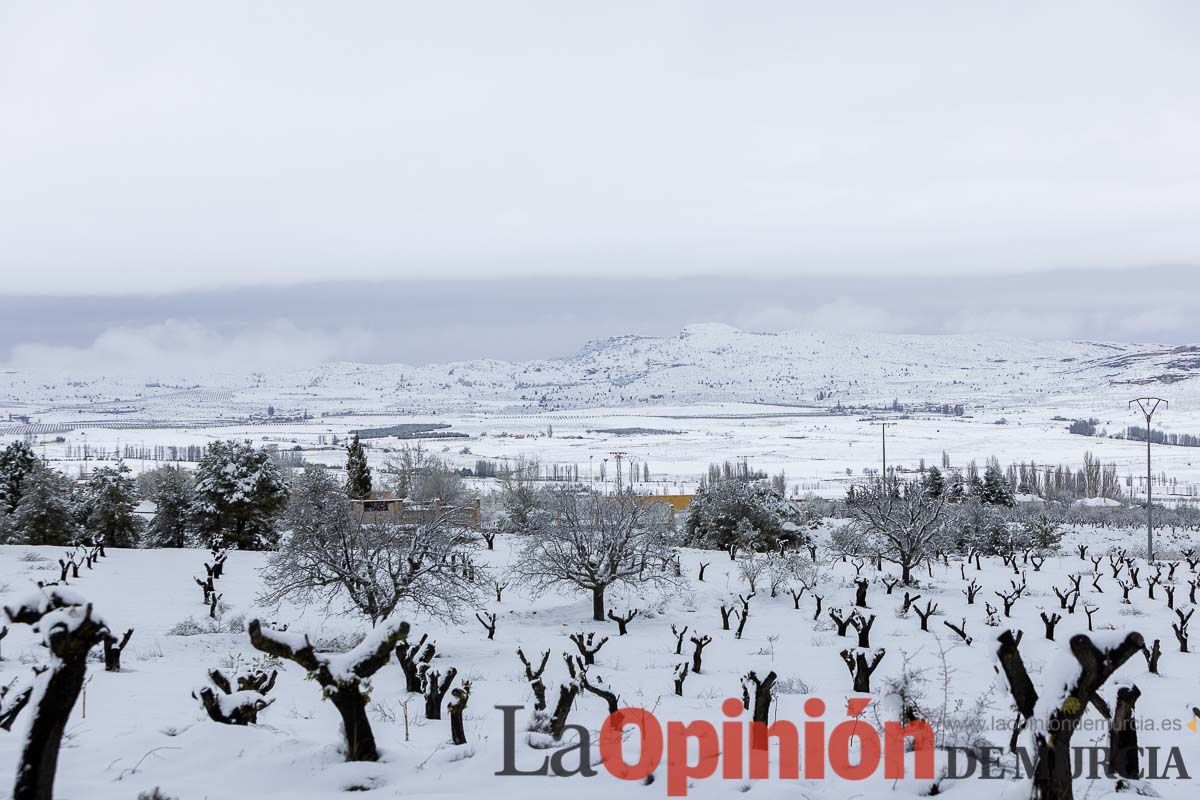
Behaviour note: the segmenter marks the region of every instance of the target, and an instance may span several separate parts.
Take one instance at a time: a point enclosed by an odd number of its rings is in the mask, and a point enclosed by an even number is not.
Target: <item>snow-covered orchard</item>
[[[780,584],[748,563],[772,555],[679,548],[679,578],[661,586],[624,585],[606,594],[607,608],[620,618],[637,609],[623,636],[616,621],[596,622],[587,593],[490,583],[477,608],[463,609],[458,620],[396,610],[409,626],[401,640],[392,621],[372,626],[359,615],[331,615],[320,606],[265,608],[259,603],[269,554],[230,550],[214,583],[219,602],[206,602],[197,583],[215,563],[207,549],[111,549],[59,582],[63,548],[8,546],[0,550],[0,584],[6,609],[64,592],[83,604],[118,638],[132,628],[117,671],[106,671],[101,643],[91,650],[81,696],[70,713],[59,761],[56,797],[127,798],[160,787],[163,796],[329,798],[350,790],[386,796],[467,796],[481,792],[597,796],[619,791],[665,796],[666,781],[646,785],[621,783],[600,766],[596,777],[505,777],[505,706],[518,705],[515,758],[519,770],[536,770],[554,744],[547,732],[528,732],[537,696],[517,650],[536,668],[548,652],[540,682],[552,712],[564,688],[591,684],[571,702],[567,721],[589,729],[595,762],[596,735],[608,711],[604,691],[665,721],[723,721],[722,700],[742,697],[744,677],[774,674],[769,718],[805,721],[804,700],[815,696],[826,702],[829,728],[845,720],[846,700],[859,696],[846,660],[864,652],[874,664],[864,724],[875,726],[910,712],[930,721],[940,746],[1006,746],[1017,713],[997,656],[1005,631],[1023,631],[1019,651],[1039,699],[1034,715],[1050,714],[1079,668],[1068,643],[1086,633],[1101,647],[1134,630],[1160,655],[1154,664],[1137,651],[1098,692],[1106,707],[1116,707],[1118,687],[1136,685],[1142,693],[1135,712],[1143,748],[1179,749],[1190,774],[1200,756],[1200,736],[1187,728],[1197,697],[1195,654],[1182,653],[1172,626],[1193,603],[1197,562],[1185,560],[1188,538],[1166,539],[1153,566],[1125,549],[1129,534],[1095,529],[1070,530],[1057,553],[934,557],[916,569],[913,587],[898,586],[895,566],[868,556],[842,556],[830,535],[845,523],[825,521],[791,557],[809,562]],[[1026,796],[1028,779],[868,779],[851,785],[831,773],[821,780],[710,779],[693,781],[690,797],[734,795],[844,797],[847,792],[872,797],[970,791],[993,797]],[[383,642],[385,659],[360,681],[364,707],[379,752],[377,761],[348,761],[342,718],[319,673],[342,679]],[[441,719],[428,719],[425,693],[410,691],[394,644],[414,647],[434,645],[428,667],[448,689],[471,687],[462,722],[465,744],[453,744],[448,693],[440,699]],[[3,644],[3,682],[17,690],[54,658],[29,625],[11,623]],[[219,724],[196,696],[213,686],[212,670],[231,679],[277,674],[268,690],[218,691],[217,706],[228,713],[247,703],[255,709],[253,725]],[[492,549],[480,538],[470,556],[478,574],[505,580],[526,544],[520,534],[497,534]],[[15,770],[35,700],[0,737],[1,762]],[[1109,730],[1096,705],[1087,708],[1074,744],[1107,747]],[[1157,780],[1136,785],[1165,797],[1191,796],[1189,780]],[[578,656],[596,649],[585,676],[571,677],[564,655]],[[1079,796],[1113,791],[1115,780],[1077,781]],[[272,634],[274,655],[254,645],[255,619]],[[691,670],[696,638],[704,642],[701,670]],[[312,646],[313,664],[283,656]],[[1122,591],[1136,568],[1141,587]],[[689,668],[677,694],[675,682],[683,663]],[[483,624],[495,614],[494,635]]]

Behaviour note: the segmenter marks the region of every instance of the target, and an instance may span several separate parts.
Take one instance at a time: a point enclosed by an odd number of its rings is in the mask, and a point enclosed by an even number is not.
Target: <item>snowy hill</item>
[[[178,374],[147,374],[134,377],[59,375],[38,371],[10,371],[0,374],[0,386],[13,413],[29,413],[43,421],[63,416],[160,420],[214,418],[260,414],[271,404],[279,415],[345,413],[432,413],[448,411],[510,412],[580,408],[741,402],[825,408],[905,403],[963,404],[972,409],[1008,409],[1081,399],[1100,408],[1122,406],[1131,395],[1169,389],[1173,397],[1196,393],[1200,348],[952,335],[834,334],[804,331],[769,334],[745,332],[723,324],[690,325],[673,338],[623,336],[593,341],[566,359],[520,362],[489,360],[427,365],[331,363],[309,369],[265,373],[194,375],[181,366]]]

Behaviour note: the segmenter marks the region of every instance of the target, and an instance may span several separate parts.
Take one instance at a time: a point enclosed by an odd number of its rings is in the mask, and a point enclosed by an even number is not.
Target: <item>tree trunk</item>
[[[605,600],[604,602],[605,587],[601,586],[599,587],[593,587],[592,591],[593,607],[593,617],[594,621],[605,622]]]
[[[442,696],[435,691],[434,693],[425,695],[425,711],[426,719],[433,720],[441,720],[441,704]]]
[[[776,673],[772,670],[760,683],[752,671],[749,676],[753,679],[754,689],[752,718],[754,723],[760,723],[752,728],[750,745],[752,749],[764,750],[768,748],[768,740],[766,734],[766,727],[769,723],[770,711],[772,696],[772,689],[777,679]]]
[[[1048,739],[1043,735],[1037,735],[1037,757],[1033,783],[1034,790],[1033,797],[1039,800],[1073,800],[1073,781],[1072,753],[1070,745],[1070,735],[1063,736],[1060,732],[1052,735]]]
[[[62,662],[48,681],[43,699],[34,708],[35,713],[21,758],[13,795],[14,800],[52,800],[55,775],[60,744],[72,709],[82,688],[86,672],[86,660],[81,659]]]
[[[451,737],[453,745],[461,745],[466,744],[466,739],[463,718],[463,711],[450,710]]]
[[[1136,686],[1119,688],[1117,695],[1117,700],[1110,726],[1108,765],[1109,772],[1123,778],[1132,779],[1139,778],[1138,734],[1133,716],[1135,705],[1141,693]]]
[[[574,684],[564,684],[560,689],[558,700],[551,718],[550,729],[550,735],[556,741],[560,740],[565,730],[568,716],[579,691],[579,687]]]
[[[378,753],[376,744],[366,711],[366,704],[358,685],[337,688],[331,695],[331,699],[341,716],[343,724],[347,761],[378,761]]]

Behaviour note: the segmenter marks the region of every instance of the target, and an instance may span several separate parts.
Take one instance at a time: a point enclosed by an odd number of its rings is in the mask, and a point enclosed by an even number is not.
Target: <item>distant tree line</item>
[[[273,452],[254,448],[248,443],[230,441],[211,444],[194,472],[167,465],[135,477],[123,462],[94,469],[85,479],[75,483],[37,457],[26,442],[15,442],[0,451],[0,543],[63,546],[100,542],[113,547],[180,547],[196,545],[267,549],[278,543],[277,520],[288,499],[286,474]],[[149,521],[136,511],[141,500],[151,501],[157,509]]]
[[[1098,430],[1099,420],[1092,418],[1086,419],[1077,419],[1070,422],[1067,429],[1069,433],[1078,435],[1089,436],[1094,436],[1098,435]]]
[[[1012,505],[1016,495],[1033,495],[1045,500],[1071,500],[1085,498],[1119,498],[1124,494],[1115,463],[1104,464],[1090,451],[1084,454],[1082,466],[1076,469],[1068,465],[1040,465],[1033,461],[1011,463],[1004,468],[996,457],[989,458],[982,472],[974,459],[963,469],[949,467],[949,457],[943,454],[943,469],[931,467],[921,471],[928,475],[930,484],[939,492],[944,491],[951,502],[968,497],[980,497],[991,505]]]
[[[1166,445],[1190,447],[1200,447],[1200,435],[1171,433],[1159,430],[1152,430],[1148,432],[1145,428],[1138,426],[1128,426],[1125,431],[1123,438],[1138,441],[1147,441],[1147,435],[1152,443]]]
[[[706,471],[700,478],[699,484],[701,488],[728,480],[751,481],[764,480],[768,478],[767,473],[759,469],[750,467],[747,459],[741,459],[736,461],[711,462],[708,466]]]
[[[402,439],[425,438],[466,438],[467,434],[457,433],[452,433],[445,431],[452,426],[446,423],[402,423],[383,427],[367,428],[352,432],[363,439],[391,437]]]

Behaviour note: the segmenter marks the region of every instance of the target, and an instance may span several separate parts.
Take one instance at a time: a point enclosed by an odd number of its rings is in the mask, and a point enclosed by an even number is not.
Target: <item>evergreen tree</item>
[[[77,530],[72,516],[70,484],[64,476],[37,461],[33,470],[26,474],[23,479],[21,498],[12,516],[15,540],[25,544],[38,545],[71,546],[77,538]]]
[[[12,516],[8,511],[4,504],[0,502],[0,544],[11,544],[15,542],[15,531]]]
[[[1043,512],[1036,517],[1028,520],[1024,524],[1024,531],[1031,544],[1037,548],[1056,551],[1063,536],[1063,530],[1056,521]]]
[[[926,477],[926,488],[931,498],[937,498],[943,495],[945,488],[944,478],[940,470],[935,466],[931,466],[928,470]]]
[[[13,512],[21,499],[24,480],[36,468],[37,459],[30,445],[22,440],[11,443],[0,452],[0,504],[4,505],[6,511]]]
[[[198,532],[207,546],[220,545],[252,550],[273,549],[278,543],[277,520],[286,503],[288,491],[285,479],[268,453],[253,448],[249,442],[224,441],[212,444],[197,468],[192,514]]]
[[[96,539],[114,547],[135,547],[139,542],[142,523],[135,510],[138,499],[136,483],[130,474],[130,470],[122,461],[115,467],[104,467],[96,469],[91,475],[89,489],[90,507],[85,527]]]
[[[775,550],[781,541],[796,542],[806,539],[805,528],[809,523],[804,510],[789,502],[766,482],[729,478],[706,484],[697,491],[689,505],[686,526],[688,544],[695,547],[725,549],[731,545],[763,551]],[[746,542],[743,535],[754,531],[754,541]]]
[[[356,433],[347,448],[347,479],[346,490],[350,497],[356,499],[365,499],[369,497],[372,489],[372,477],[364,449]]]
[[[166,466],[142,475],[143,496],[156,506],[155,514],[147,528],[144,538],[144,546],[156,548],[177,548],[186,547],[193,543],[193,533],[191,510],[194,494],[192,476],[188,471],[176,466]]]
[[[995,506],[1012,507],[1015,503],[1010,484],[998,465],[999,464],[989,464],[986,469],[979,494],[980,500],[984,503]]]
[[[962,475],[958,470],[952,470],[949,483],[945,493],[948,501],[957,502],[962,500],[966,495],[966,489]]]
[[[987,555],[994,555],[1011,552],[1020,542],[1014,540],[1014,532],[1002,513],[992,506],[985,503],[978,497],[971,497],[956,506],[950,528],[954,546],[961,551],[977,550]]]

